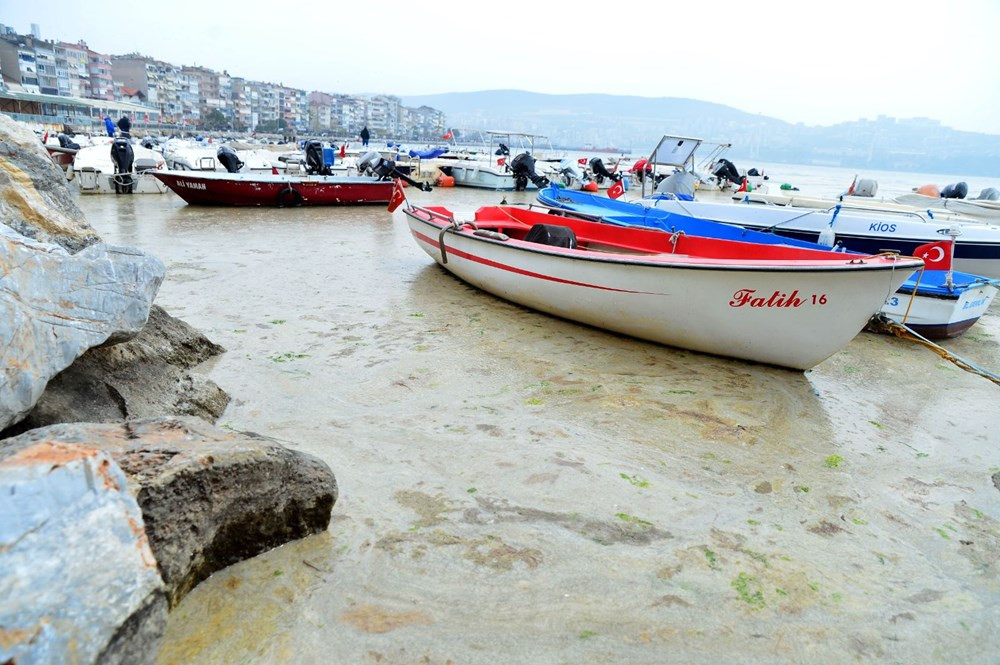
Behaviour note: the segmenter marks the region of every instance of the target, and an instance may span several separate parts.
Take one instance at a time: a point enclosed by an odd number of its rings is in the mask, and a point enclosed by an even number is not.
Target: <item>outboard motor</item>
[[[331,175],[330,167],[325,163],[323,144],[317,140],[310,140],[305,142],[304,148],[306,163],[306,170],[308,175]]]
[[[656,194],[671,194],[679,200],[685,200],[689,201],[694,200],[694,196],[698,179],[697,177],[690,173],[685,171],[677,171],[665,177],[656,184]]]
[[[126,116],[122,116],[119,120],[117,124],[121,132],[123,137],[130,137],[130,131],[132,125],[130,119]]]
[[[370,151],[362,155],[355,166],[359,174],[365,174],[374,176],[383,179],[398,178],[411,185],[425,191],[430,191],[432,187],[427,183],[419,183],[397,169],[395,163],[380,156],[377,152]]]
[[[527,151],[518,155],[511,161],[510,166],[514,179],[515,191],[522,191],[526,190],[529,179],[538,189],[542,189],[549,184],[548,179],[543,176],[538,175],[535,171],[535,160]]]
[[[559,174],[563,176],[565,185],[570,186],[575,182],[579,183],[581,187],[591,180],[585,174],[581,172],[576,163],[568,158],[564,158],[559,165]]]
[[[868,178],[862,178],[857,181],[854,187],[853,196],[860,197],[873,197],[876,195],[878,188],[878,184],[876,180]]]
[[[595,157],[589,160],[589,166],[598,184],[603,184],[605,179],[610,179],[616,182],[622,178],[621,174],[610,172],[599,157]]]
[[[968,187],[966,182],[960,182],[959,183],[947,185],[942,189],[940,194],[941,198],[964,199],[968,193]]]
[[[976,199],[977,200],[992,201],[996,201],[1000,200],[1000,193],[997,189],[992,187],[987,187],[989,188],[984,188]]]
[[[58,142],[59,140],[60,147],[67,149],[80,150],[80,145],[70,139],[67,135],[61,133],[57,135]]]
[[[217,151],[217,160],[226,168],[227,172],[232,173],[240,172],[245,163],[241,161],[234,149],[226,145],[222,145]]]
[[[115,138],[111,146],[111,156],[115,166],[115,172],[113,176],[116,194],[132,194],[134,183],[132,173],[134,157],[134,151],[128,139],[123,137]]]
[[[720,179],[720,185],[723,180],[727,180],[734,184],[741,184],[743,179],[734,164],[730,161],[724,158],[719,158],[712,170],[712,175]]]

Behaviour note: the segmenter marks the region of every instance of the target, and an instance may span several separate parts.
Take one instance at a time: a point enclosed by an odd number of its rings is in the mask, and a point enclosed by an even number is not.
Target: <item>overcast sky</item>
[[[629,2],[485,2],[474,0],[330,0],[326,2],[191,0],[120,2],[71,2],[0,0],[0,22],[26,34],[32,22],[39,24],[43,38],[75,42],[84,38],[93,49],[113,55],[136,51],[171,63],[199,65],[247,78],[336,93],[385,93],[399,96],[496,89],[519,89],[547,93],[600,93],[701,99],[793,122],[822,125],[878,116],[931,117],[957,129],[1000,134],[1000,0],[864,0],[693,1],[659,0]]]

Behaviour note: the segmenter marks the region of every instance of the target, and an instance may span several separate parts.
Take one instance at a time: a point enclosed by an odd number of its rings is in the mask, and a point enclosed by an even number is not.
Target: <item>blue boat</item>
[[[897,292],[888,298],[881,312],[893,320],[930,339],[940,339],[958,336],[974,324],[990,306],[1000,287],[1000,280],[957,271],[923,270],[907,280]],[[602,220],[606,223],[624,226],[640,226],[693,235],[766,244],[782,245],[829,251],[828,247],[807,241],[708,220],[660,208],[605,197],[580,191],[549,187],[538,191],[537,202],[547,207]]]

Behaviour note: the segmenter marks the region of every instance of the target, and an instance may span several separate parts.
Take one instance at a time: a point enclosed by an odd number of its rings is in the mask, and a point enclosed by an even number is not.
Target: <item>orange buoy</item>
[[[582,186],[582,190],[588,192],[598,192],[598,187],[597,183],[593,181],[589,181]]]
[[[454,187],[454,176],[442,175],[437,179],[437,187]]]
[[[936,198],[940,197],[940,193],[939,189],[936,185],[930,184],[926,184],[919,187],[915,191],[916,193]]]

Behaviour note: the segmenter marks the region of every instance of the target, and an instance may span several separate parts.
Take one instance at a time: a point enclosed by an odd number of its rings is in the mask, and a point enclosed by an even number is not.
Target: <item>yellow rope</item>
[[[911,293],[909,302],[907,306],[906,311],[904,314],[902,324],[903,322],[904,326],[907,321],[909,313],[918,290],[920,282],[924,273],[924,269],[921,269],[918,273],[917,281]]]
[[[983,377],[995,383],[1000,386],[1000,376],[989,371],[981,368],[970,362],[953,354],[946,349],[930,341],[909,328],[882,315],[878,315],[872,320],[876,325],[876,329],[881,332],[888,332],[898,337],[919,343],[933,351],[943,358],[965,370]]]

